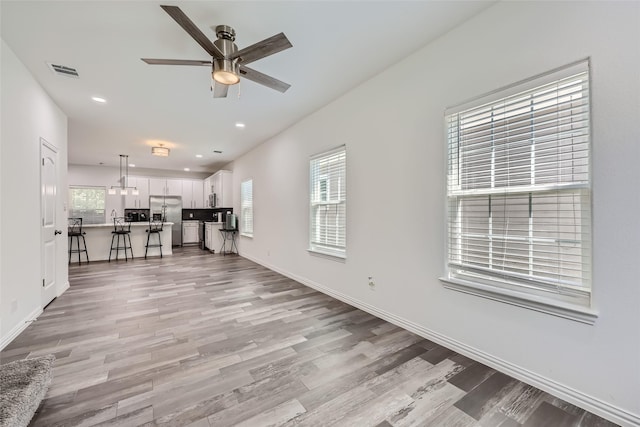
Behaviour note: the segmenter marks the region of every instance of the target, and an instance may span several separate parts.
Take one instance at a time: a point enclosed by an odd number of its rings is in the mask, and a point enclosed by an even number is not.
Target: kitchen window
[[[83,218],[83,224],[103,224],[106,222],[105,211],[105,199],[106,189],[103,187],[81,187],[71,186],[69,189],[69,208],[68,217],[73,218]]]
[[[252,179],[241,182],[241,223],[240,234],[249,237],[253,237],[253,183]]]
[[[442,279],[446,287],[589,323],[595,321],[595,312],[591,310],[591,213],[589,68],[587,61],[582,61],[502,90],[446,111],[448,155],[447,195],[448,203],[448,230],[447,275]]]
[[[309,250],[341,258],[346,258],[346,147],[342,146],[337,148],[311,157],[310,162],[310,235]]]

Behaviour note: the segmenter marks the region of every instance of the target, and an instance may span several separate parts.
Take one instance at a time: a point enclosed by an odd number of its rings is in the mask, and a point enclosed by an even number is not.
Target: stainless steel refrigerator
[[[172,222],[172,246],[182,246],[182,201],[180,196],[158,196],[150,195],[150,213],[152,219],[156,215],[160,214],[164,222]]]

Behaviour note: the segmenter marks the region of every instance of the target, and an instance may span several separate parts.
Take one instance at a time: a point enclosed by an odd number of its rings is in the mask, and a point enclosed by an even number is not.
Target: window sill
[[[439,278],[445,288],[521,307],[556,316],[583,323],[593,325],[598,317],[598,312],[592,309],[582,306],[528,294],[477,283],[459,279]]]
[[[334,260],[344,262],[346,261],[346,253],[334,251],[327,250],[323,250],[316,248],[310,248],[306,250],[312,255]]]

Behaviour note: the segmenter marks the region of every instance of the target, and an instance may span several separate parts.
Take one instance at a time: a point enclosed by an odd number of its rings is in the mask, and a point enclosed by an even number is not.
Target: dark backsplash
[[[224,213],[229,212],[233,213],[233,208],[211,208],[209,209],[182,209],[182,220],[191,220],[212,221],[214,218],[214,214]]]
[[[193,220],[210,221],[214,220],[214,214],[216,214],[216,220],[219,213],[223,214],[222,220],[224,220],[224,215],[228,212],[233,213],[233,208],[213,208],[209,209],[182,209],[182,220]],[[150,209],[125,209],[124,216],[129,217],[133,215],[132,221],[147,222],[150,217]],[[143,216],[139,214],[146,214]]]

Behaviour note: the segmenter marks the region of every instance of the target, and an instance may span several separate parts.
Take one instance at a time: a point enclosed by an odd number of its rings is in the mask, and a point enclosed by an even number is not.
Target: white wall
[[[40,137],[57,147],[58,153],[58,189],[66,190],[67,148],[67,118],[52,101],[3,40],[1,46],[1,82],[0,189],[1,202],[0,209],[0,315],[1,319],[0,343],[4,345],[7,340],[25,327],[26,323],[41,311],[41,289],[42,275],[41,271],[40,202]],[[68,286],[67,253],[67,240],[61,237],[58,241],[56,262],[58,295]],[[66,230],[65,198],[59,198],[56,215],[57,229]],[[17,304],[16,310],[12,307],[14,299]]]
[[[640,424],[640,223],[639,161],[640,157],[640,2],[507,2],[498,4],[364,84],[228,165],[234,172],[234,199],[239,212],[239,182],[253,177],[254,199],[254,238],[240,237],[240,254],[371,311],[622,424]],[[445,271],[445,149],[443,113],[446,107],[588,56],[592,59],[593,151],[594,307],[600,314],[593,326],[445,289],[437,278]],[[348,219],[346,263],[308,254],[308,156],[341,144],[347,144],[347,193]],[[371,292],[366,277],[373,276],[378,288]]]

